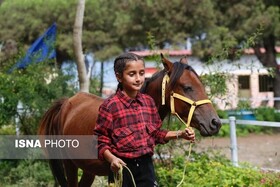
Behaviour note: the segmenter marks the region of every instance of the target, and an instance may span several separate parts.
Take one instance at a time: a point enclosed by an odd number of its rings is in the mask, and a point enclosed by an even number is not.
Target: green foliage
[[[211,157],[204,153],[200,154],[191,154],[191,161],[187,161],[181,156],[172,158],[172,164],[167,166],[166,165],[158,164],[156,166],[156,172],[158,177],[159,185],[161,186],[172,187],[176,186],[182,180],[185,164],[187,168],[185,174],[184,180],[181,186],[183,187],[206,186],[224,186],[222,187],[231,186],[280,186],[280,177],[279,173],[272,173],[262,172],[258,170],[244,164],[240,167],[236,167],[232,166],[230,162],[223,157],[218,155]]]
[[[152,61],[156,62],[156,66],[158,70],[159,69],[161,64],[161,58],[160,54],[158,54],[156,53],[158,49],[158,45],[157,45],[155,37],[151,32],[147,32],[147,39],[150,50],[154,52],[155,53],[151,55],[146,57],[145,58],[146,61]],[[162,54],[165,55],[167,54]]]
[[[41,62],[43,63],[29,65],[26,69],[22,70],[14,70],[10,75],[5,72],[0,72],[0,83],[1,81],[0,90],[1,103],[0,110],[0,126],[5,125],[12,125],[15,123],[13,119],[17,116],[19,119],[21,132],[24,134],[36,134],[38,127],[39,122],[43,114],[48,108],[52,103],[55,100],[59,98],[68,96],[73,94],[75,90],[71,86],[67,85],[67,81],[71,79],[69,76],[63,75],[61,71],[48,65],[46,61],[45,63]],[[22,104],[23,109],[17,110],[17,105],[20,100]]]
[[[12,125],[2,125],[4,126],[0,126],[0,135],[12,135],[16,134],[16,130],[14,126]]]
[[[236,132],[237,136],[246,136],[253,133],[258,134],[264,133],[268,134],[273,132],[272,131],[273,129],[266,127],[251,125],[244,125],[240,124],[236,126]],[[229,137],[230,135],[230,128],[229,124],[223,124],[223,125],[220,130],[218,136],[223,137]]]
[[[257,120],[262,121],[269,121],[280,122],[280,113],[275,110],[275,108],[265,107],[262,107],[255,109],[254,115],[255,114]]]
[[[201,78],[204,85],[210,88],[208,95],[217,97],[227,95],[227,84],[230,78],[230,73],[221,71],[223,64],[226,63],[226,59],[232,60],[239,59],[244,52],[245,49],[252,47],[262,34],[262,30],[261,25],[253,34],[246,39],[244,39],[242,46],[238,49],[236,48],[237,42],[231,34],[230,36],[228,29],[224,28],[219,28],[220,33],[215,32],[215,34],[209,36],[205,40],[199,42],[195,44],[194,49],[194,53],[198,55],[204,61],[206,61],[206,67],[209,73],[203,75]],[[200,42],[204,45],[210,45],[209,46],[213,45],[209,52],[204,50],[196,46],[200,44]],[[200,50],[202,52],[196,52],[196,50]],[[214,41],[220,41],[221,39],[221,43]]]
[[[193,51],[196,56],[203,57],[208,57],[208,59],[218,59],[215,54],[223,52],[227,57],[238,48],[246,48],[244,42],[249,38],[252,33],[256,32],[261,24],[264,38],[270,35],[278,36],[280,32],[278,15],[279,7],[277,3],[268,3],[263,0],[252,0],[237,1],[229,3],[221,0],[215,1],[211,0],[191,1],[187,3],[183,0],[173,0],[163,3],[159,3],[155,1],[145,1],[141,0],[127,1],[112,1],[93,0],[86,1],[83,28],[83,46],[85,51],[91,51],[96,52],[104,58],[102,51],[108,55],[108,50],[112,52],[117,52],[124,49],[133,48],[143,49],[147,47],[146,32],[153,33],[159,47],[163,48],[167,43],[176,47],[185,45],[185,38],[191,38],[193,45]],[[46,1],[40,0],[30,0],[22,2],[21,0],[4,0],[0,9],[0,16],[12,19],[0,19],[0,41],[5,41],[11,39],[29,44],[35,40],[44,28],[46,28],[54,22],[57,22],[58,28],[60,35],[57,48],[67,57],[72,56],[72,33],[73,21],[75,16],[77,1],[73,0],[50,0]],[[250,44],[261,44],[261,37],[254,41]],[[274,40],[280,40],[276,36]]]
[[[2,160],[0,163],[0,177],[1,185],[8,186],[19,186],[19,185],[24,187],[49,186],[53,185],[53,177],[49,168],[49,164],[45,161],[37,160],[36,161],[30,160]]]
[[[76,10],[77,0],[50,0],[46,1],[38,0],[29,0],[23,2],[19,0],[4,0],[0,8],[0,16],[12,18],[7,22],[0,20],[1,29],[0,32],[0,41],[5,41],[9,39],[13,39],[18,42],[28,45],[32,43],[40,34],[54,22],[57,23],[58,30],[57,45],[58,55],[62,55],[58,59],[60,64],[65,60],[69,60],[69,58],[73,58],[73,43],[72,38],[73,26]],[[97,59],[102,60],[107,59],[113,55],[119,54],[122,50],[118,41],[119,37],[117,27],[119,27],[116,22],[118,11],[116,11],[118,4],[117,2],[106,2],[98,0],[86,1],[84,22],[83,23],[83,38],[82,36],[83,49],[85,53],[94,51]]]
[[[273,108],[262,107],[251,110],[258,121],[268,121],[279,122],[280,120],[280,113],[276,110]],[[268,134],[277,132],[275,127],[267,127],[251,125],[244,125],[240,124],[236,126],[236,132],[238,136],[245,136],[251,133],[264,133]],[[224,137],[228,137],[230,134],[230,128],[229,124],[223,124],[217,136]],[[228,119],[229,115],[228,116],[228,111],[218,110],[217,109],[218,116],[222,119]],[[244,107],[247,106],[247,102],[242,102],[242,106],[240,103],[239,107],[243,109],[245,108],[249,109],[249,107]],[[230,112],[241,113],[241,111],[232,111]],[[238,120],[241,116],[239,115],[235,115]]]
[[[90,79],[90,84],[89,93],[95,94],[98,95],[99,93],[99,89],[98,85],[100,85],[100,82],[98,78],[96,77],[94,77]]]
[[[225,95],[227,91],[227,89],[226,80],[228,79],[228,75],[224,73],[215,72],[213,73],[206,74],[202,76],[201,75],[201,79],[203,83],[205,86],[210,88],[210,92],[208,94],[211,96],[216,96],[216,97]]]
[[[228,117],[228,113],[226,111],[222,110],[216,110],[217,114],[218,114],[219,118],[223,119],[227,119]]]
[[[251,105],[250,101],[246,100],[239,100],[238,104],[237,105],[237,110],[250,110],[251,109]]]
[[[245,163],[241,163],[240,167],[233,167],[228,159],[221,155],[217,154],[209,156],[211,154],[201,153],[198,154],[193,152],[191,156],[190,160],[186,160],[184,156],[176,156],[171,159],[171,162],[156,162],[155,164],[158,181],[160,186],[173,187],[177,185],[182,179],[185,174],[184,180],[181,187],[208,186],[248,186],[275,187],[280,186],[280,173],[265,172],[261,171],[256,168],[253,168],[249,165]],[[15,187],[20,185],[24,187],[47,186],[52,186],[54,180],[48,165],[46,161],[39,160],[35,161],[31,160],[2,160],[0,163],[0,177],[1,185]],[[186,164],[186,174],[182,173]],[[104,186],[106,184],[106,180],[103,183]]]

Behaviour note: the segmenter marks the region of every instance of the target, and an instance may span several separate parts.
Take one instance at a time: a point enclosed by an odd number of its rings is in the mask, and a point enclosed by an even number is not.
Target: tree
[[[39,36],[39,31],[51,24],[55,21],[57,23],[58,31],[57,44],[56,48],[57,52],[57,60],[59,67],[65,60],[73,60],[74,56],[73,45],[73,30],[72,26],[75,18],[74,10],[76,6],[76,0],[62,0],[58,1],[54,0],[47,1],[37,0],[22,1],[16,0],[6,1],[3,2],[0,8],[0,15],[4,17],[11,17],[14,19],[0,20],[1,29],[0,32],[0,41],[6,41],[11,38],[27,47]],[[83,44],[79,50],[85,53],[94,53],[95,59],[102,62],[121,52],[123,50],[118,43],[118,33],[114,26],[116,15],[116,11],[114,11],[114,7],[118,2],[105,2],[98,0],[87,1],[87,6],[85,6],[85,16],[83,24],[83,35],[81,35],[81,41]],[[78,69],[80,77],[79,78],[81,87],[88,87],[87,79],[83,75],[83,65],[79,62]],[[1,62],[5,61],[7,55],[1,52]],[[76,62],[81,61],[83,57],[79,57]],[[82,89],[83,91],[87,91],[88,89]],[[53,11],[49,11],[50,8]]]
[[[275,48],[280,36],[280,1],[274,0],[235,0],[230,2],[221,0],[216,1],[210,0],[187,1],[181,0],[174,0],[161,4],[157,2],[147,0],[147,1],[136,0],[128,5],[124,2],[119,4],[123,7],[123,12],[128,11],[124,7],[129,7],[129,17],[121,21],[126,25],[132,26],[123,33],[123,40],[133,32],[136,36],[128,38],[132,44],[144,40],[144,31],[151,31],[161,49],[167,44],[172,44],[176,46],[183,46],[187,37],[192,40],[192,50],[194,55],[199,57],[206,62],[216,57],[220,60],[228,59],[232,60],[236,57],[235,53],[236,49],[243,50],[248,47],[254,47],[255,54],[264,66],[275,70],[274,85],[274,97],[280,97],[280,75],[279,66],[277,65]],[[280,101],[275,101],[275,108],[280,109]],[[265,52],[261,52],[261,48],[265,48]],[[142,47],[147,45],[142,41]],[[260,37],[253,37],[256,33]],[[253,41],[247,41],[253,38]],[[121,27],[121,31],[125,30]]]
[[[30,0],[26,1],[16,0],[4,0],[0,7],[0,17],[12,18],[10,19],[0,19],[0,40],[2,42],[12,39],[26,46],[30,45],[39,36],[41,31],[50,26],[53,22],[57,23],[58,32],[57,45],[57,61],[60,66],[64,60],[73,59],[73,25],[75,18],[76,0],[50,0],[46,1],[42,0]],[[96,59],[102,61],[106,60],[113,55],[119,54],[123,49],[118,42],[119,35],[117,29],[115,29],[115,21],[117,12],[115,8],[118,2],[110,2],[99,0],[93,0],[91,1],[87,1],[87,6],[85,6],[85,12],[83,24],[83,31],[82,40],[84,53],[93,52]]]
[[[69,49],[72,43],[72,29],[74,18],[74,9],[76,5],[73,0],[69,1],[57,1],[53,0],[47,1],[37,0],[31,0],[25,1],[15,0],[7,1],[9,0],[4,0],[0,7],[0,13],[1,17],[11,18],[9,19],[1,19],[0,22],[1,27],[0,34],[0,41],[4,42],[10,39],[14,40],[19,44],[26,48],[38,38],[42,31],[49,27],[53,22],[57,22],[58,29],[59,35],[57,45],[57,60],[60,66],[62,61],[66,59],[70,59],[71,56],[73,56],[73,49]]]
[[[89,92],[89,83],[90,85],[89,79],[87,76],[85,61],[84,55],[82,49],[82,31],[84,14],[85,4],[85,0],[78,0],[76,15],[73,32],[73,43],[74,53],[76,57],[76,61],[78,73],[80,89],[80,91],[87,92]]]
[[[216,1],[212,0],[173,0],[163,3],[149,0],[117,1],[92,0],[87,2],[83,25],[83,33],[82,40],[84,53],[93,52],[96,58],[102,62],[125,50],[148,49],[147,32],[155,36],[155,40],[160,48],[168,47],[179,48],[185,47],[187,38],[192,40],[193,54],[206,61],[220,53],[228,54],[228,58],[233,58],[235,49],[247,47],[244,44],[248,37],[257,32],[260,23],[262,23],[263,33],[261,39],[255,41],[255,53],[264,65],[276,69],[277,65],[276,60],[275,46],[279,38],[280,27],[279,20],[279,1],[275,0],[234,0],[229,2],[220,0]],[[16,41],[23,41],[24,44],[30,44],[39,34],[40,28],[47,28],[54,20],[57,22],[59,33],[57,49],[58,49],[58,63],[73,57],[72,40],[72,25],[76,4],[74,0],[51,0],[47,1],[39,0],[31,0],[27,1],[15,0],[4,0],[1,5],[0,10],[0,16],[12,18],[13,19],[0,19],[0,41],[5,41],[12,38]],[[275,76],[274,97],[280,97],[280,78],[279,71],[275,71]],[[260,53],[260,46],[266,49],[266,53]],[[279,102],[275,102],[275,107],[280,109]]]
[[[26,69],[22,70],[15,70],[10,74],[6,74],[7,67],[0,70],[0,96],[1,100],[0,111],[0,127],[3,125],[14,125],[14,117],[17,116],[20,121],[20,129],[22,134],[31,135],[37,133],[38,127],[39,122],[43,114],[50,105],[58,98],[72,95],[75,91],[73,87],[67,84],[67,83],[72,77],[65,75],[63,75],[61,71],[53,68],[49,66],[48,61],[45,61],[38,64],[33,64],[29,65]],[[24,108],[20,111],[17,110],[17,105],[20,100]]]
[[[229,2],[220,0],[215,2],[215,8],[218,20],[217,21],[217,25],[226,27],[228,29],[228,33],[233,36],[236,41],[236,46],[242,47],[245,40],[253,33],[255,33],[258,28],[261,28],[262,35],[260,36],[258,40],[254,41],[255,45],[253,46],[255,54],[261,63],[266,67],[274,69],[274,97],[280,97],[280,74],[279,67],[276,60],[276,56],[277,56],[275,48],[280,35],[280,1],[274,0],[237,0]],[[274,107],[280,110],[280,101],[275,101]],[[261,48],[265,48],[265,52],[261,52]]]

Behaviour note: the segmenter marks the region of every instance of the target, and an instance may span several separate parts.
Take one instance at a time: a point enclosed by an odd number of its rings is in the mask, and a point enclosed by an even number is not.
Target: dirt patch
[[[238,162],[245,162],[249,163],[253,166],[264,168],[268,168],[275,169],[280,171],[280,134],[275,134],[271,135],[249,135],[245,137],[237,137],[238,153]],[[231,159],[231,151],[230,138],[224,138],[212,137],[210,138],[203,138],[198,142],[194,148],[195,151],[206,151],[209,149],[213,149],[218,151],[224,155],[229,159]]]

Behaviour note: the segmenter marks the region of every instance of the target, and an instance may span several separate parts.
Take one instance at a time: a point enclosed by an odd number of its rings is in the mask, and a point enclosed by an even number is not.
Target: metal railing
[[[234,116],[230,116],[229,119],[221,119],[221,120],[223,124],[226,123],[230,125],[230,141],[231,147],[230,145],[231,153],[231,159],[232,163],[234,166],[238,166],[238,154],[237,143],[236,128],[236,124],[239,125],[254,125],[258,126],[275,127],[280,127],[280,122],[274,122],[262,121],[244,120],[235,119],[237,118]]]

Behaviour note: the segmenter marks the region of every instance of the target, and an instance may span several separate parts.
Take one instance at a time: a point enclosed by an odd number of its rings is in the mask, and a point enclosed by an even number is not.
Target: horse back
[[[62,134],[67,135],[89,135],[93,134],[93,132],[98,115],[99,110],[99,106],[103,103],[104,99],[95,95],[88,93],[82,92],[78,92],[78,93],[68,99],[64,104],[63,108],[61,112],[61,124],[63,124]]]

